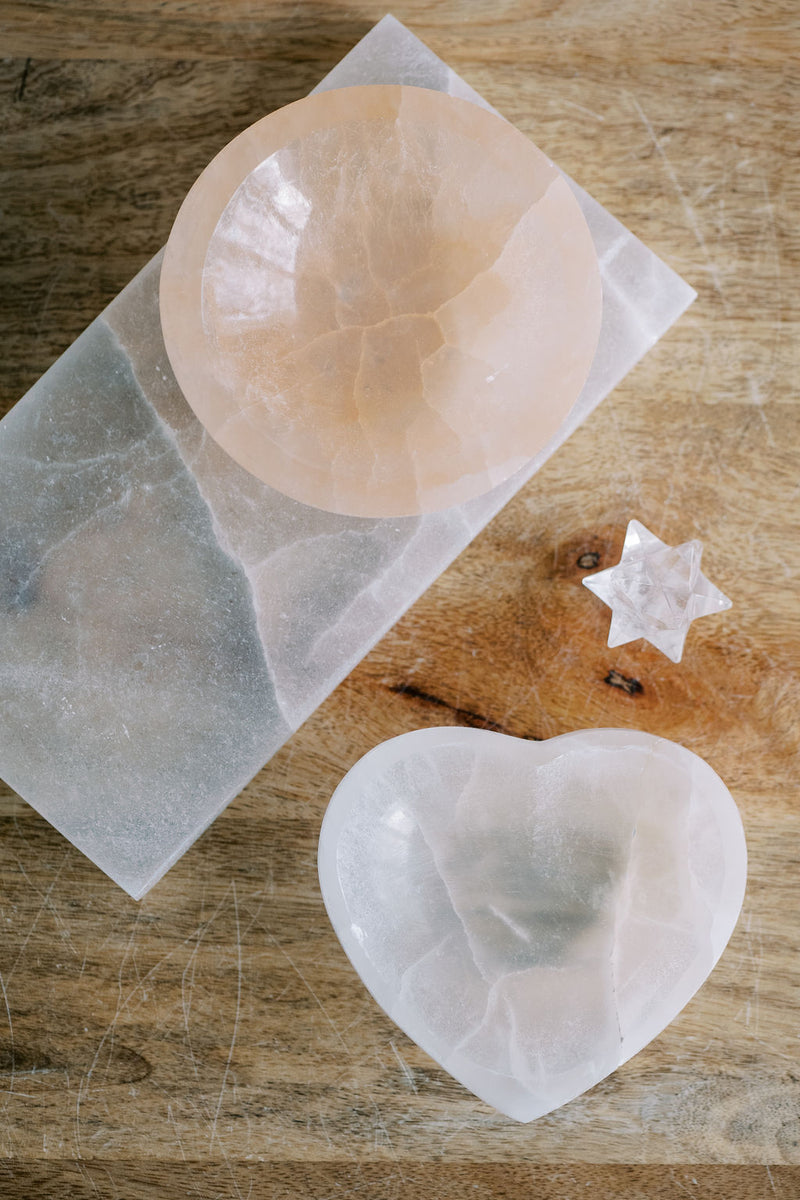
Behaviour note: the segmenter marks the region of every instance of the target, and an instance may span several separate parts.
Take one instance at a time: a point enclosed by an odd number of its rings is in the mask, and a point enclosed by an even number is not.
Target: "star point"
[[[689,627],[694,619],[729,609],[732,602],[699,570],[703,544],[696,539],[671,548],[637,520],[631,520],[628,525],[621,558],[618,564],[584,579],[583,584],[613,610],[607,646],[617,646],[643,637],[674,662],[680,662]]]

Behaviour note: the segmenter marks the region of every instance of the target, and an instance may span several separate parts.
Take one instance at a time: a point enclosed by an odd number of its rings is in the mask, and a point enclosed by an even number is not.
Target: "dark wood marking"
[[[32,59],[29,56],[26,60],[24,65],[20,82],[16,95],[16,102],[22,101],[24,94],[28,75]]]
[[[0,1080],[8,1076],[62,1073],[79,1077],[90,1075],[95,1072],[105,1085],[133,1084],[147,1078],[153,1072],[152,1064],[138,1052],[124,1045],[114,1044],[107,1048],[106,1053],[96,1059],[92,1049],[86,1046],[64,1050],[56,1056],[52,1055],[42,1046],[21,1044],[8,1040],[0,1042]]]
[[[514,736],[521,736],[527,740],[542,740],[528,734],[518,734],[512,735],[508,729],[487,717],[464,708],[454,705],[438,696],[427,692],[411,684],[390,685],[390,689],[394,694],[405,695],[440,708],[446,709],[457,717],[462,723],[471,727],[485,729]]]
[[[577,566],[581,569],[585,570],[592,569],[598,566],[600,560],[600,556],[598,552],[593,551],[582,553],[577,560]]]
[[[603,681],[610,686],[621,690],[631,696],[643,693],[644,689],[642,684],[638,679],[626,676],[615,669],[611,669]]]

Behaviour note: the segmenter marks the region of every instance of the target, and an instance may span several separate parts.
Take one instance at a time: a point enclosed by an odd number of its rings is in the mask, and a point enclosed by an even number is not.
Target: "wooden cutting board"
[[[795,2],[544,0],[426,4],[413,0],[393,12],[699,290],[696,305],[354,672],[141,904],[133,903],[7,788],[0,792],[0,1193],[11,1196],[383,1197],[682,1197],[754,1200],[800,1197],[800,966],[798,962],[800,667],[800,423],[798,419],[798,10]],[[649,1047],[590,1093],[529,1127],[509,1123],[465,1092],[391,1024],[360,985],[329,927],[316,883],[316,838],[328,798],[347,768],[377,741],[416,727],[463,723],[539,739],[584,726],[631,726],[673,738],[704,756],[726,781],[741,808],[751,855],[744,915],[717,970],[679,1018]],[[305,94],[384,12],[369,1],[349,10],[321,1],[253,6],[246,1],[4,0],[0,9],[2,412],[6,411],[164,241],[183,194],[214,152],[258,116]],[[700,537],[706,574],[734,601],[731,611],[695,623],[678,666],[643,642],[607,649],[608,610],[580,585],[588,570],[616,563],[628,519],[635,516],[670,544]]]

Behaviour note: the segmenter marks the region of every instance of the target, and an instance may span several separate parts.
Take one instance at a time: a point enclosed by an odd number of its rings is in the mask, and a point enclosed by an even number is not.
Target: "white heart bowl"
[[[746,849],[740,815],[726,786],[703,759],[673,742],[644,733],[618,729],[583,730],[538,743],[472,728],[447,727],[414,731],[381,744],[354,765],[332,796],[319,837],[319,872],[324,903],[342,946],[374,999],[411,1038],[475,1095],[519,1122],[534,1120],[587,1090],[644,1047],[674,1019],[711,972],[733,931],[742,903],[746,878]]]

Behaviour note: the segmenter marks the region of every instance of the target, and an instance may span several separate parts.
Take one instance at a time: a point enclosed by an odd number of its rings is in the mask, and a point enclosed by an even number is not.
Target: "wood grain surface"
[[[0,1194],[17,1197],[420,1197],[787,1199],[800,1195],[800,959],[798,954],[800,701],[800,482],[798,244],[798,6],[795,0],[408,0],[393,12],[699,290],[698,303],[366,659],[140,905],[130,900],[7,788],[0,793]],[[527,1127],[502,1118],[461,1088],[382,1015],[350,968],[325,918],[314,865],[320,820],[332,791],[352,762],[381,739],[424,725],[469,724],[541,738],[584,726],[632,726],[674,738],[705,757],[727,782],[743,813],[751,860],[744,914],[717,970],[677,1020],[645,1050],[583,1097]],[[384,12],[378,5],[238,0],[4,0],[0,5],[0,316],[3,346],[0,403],[5,412],[164,241],[183,194],[214,152],[257,117],[306,93]],[[613,565],[633,515],[671,544],[699,536],[707,574],[734,601],[730,612],[694,624],[679,666],[642,642],[607,649],[608,610],[580,585],[589,563]]]

